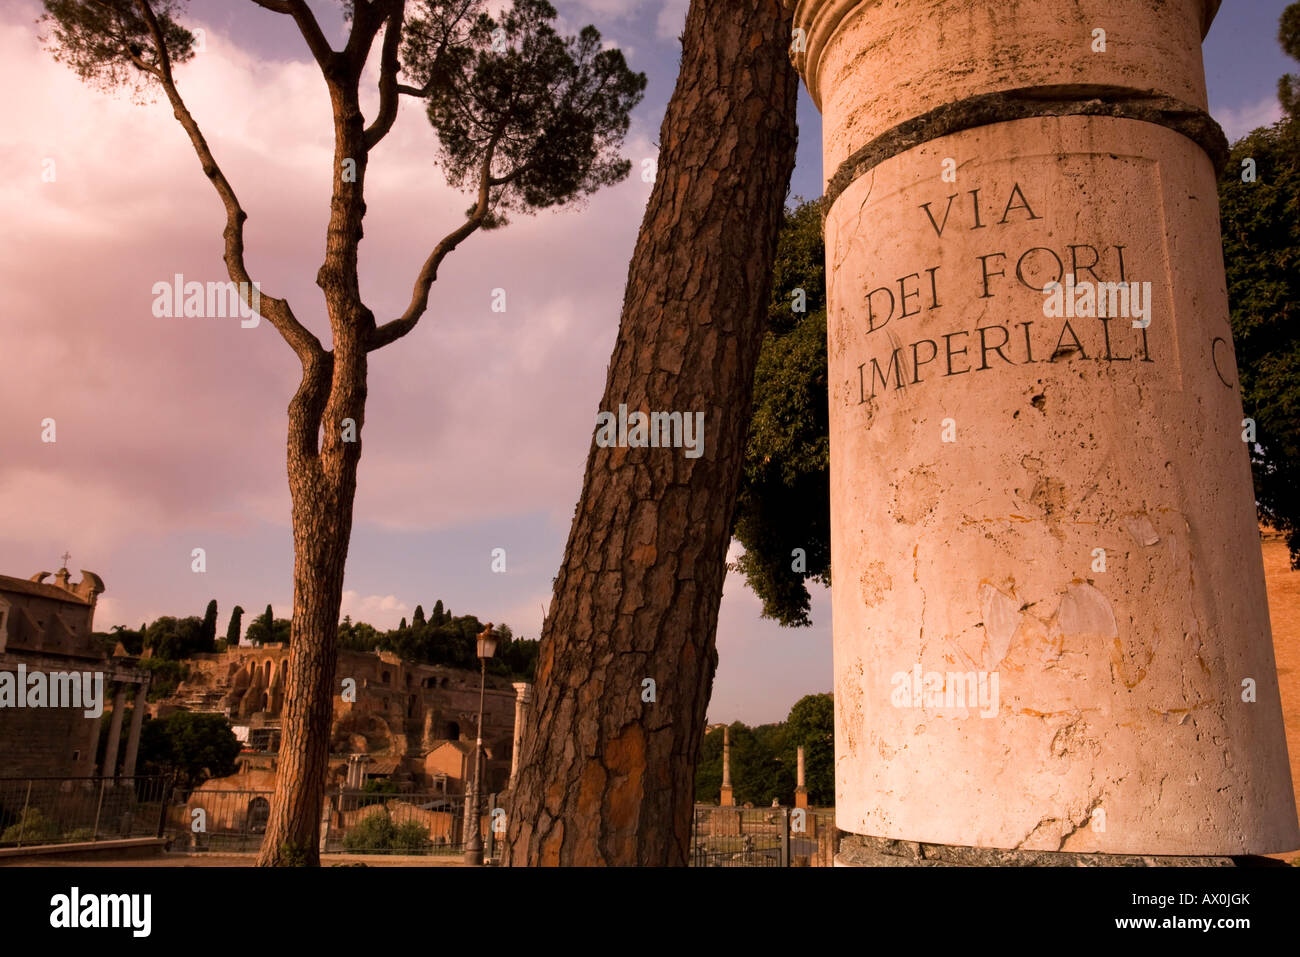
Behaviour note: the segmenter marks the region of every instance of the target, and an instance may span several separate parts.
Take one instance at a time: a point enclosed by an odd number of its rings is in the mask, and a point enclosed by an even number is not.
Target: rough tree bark
[[[704,453],[696,459],[675,448],[594,448],[542,637],[533,718],[525,732],[520,773],[510,812],[508,860],[515,865],[685,865],[688,856],[695,767],[716,661],[714,641],[735,497],[750,418],[753,376],[762,340],[773,256],[796,149],[796,74],[789,61],[792,17],[779,0],[693,0],[687,18],[679,79],[661,130],[658,172],[629,271],[621,322],[600,410],[705,412]],[[646,678],[654,680],[654,701],[647,701]]]
[[[335,348],[304,362],[302,382],[289,407],[287,467],[292,503],[294,546],[294,589],[289,670],[283,710],[280,760],[274,797],[258,865],[319,864],[319,830],[326,778],[337,663],[337,627],[351,530],[366,397],[368,339],[375,330],[374,316],[361,301],[357,264],[365,206],[363,196],[369,149],[358,91],[365,55],[384,18],[374,10],[358,10],[350,48],[338,54],[315,45],[309,28],[303,31],[318,58],[330,94],[335,134],[334,171],[341,171],[350,160],[356,175],[335,175],[326,238],[326,255],[315,280],[323,292]]]

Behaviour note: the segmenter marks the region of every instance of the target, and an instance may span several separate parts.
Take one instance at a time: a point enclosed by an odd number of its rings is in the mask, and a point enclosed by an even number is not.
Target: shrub
[[[348,851],[384,853],[390,850],[396,829],[387,810],[381,808],[367,816],[350,828],[344,838],[344,846]]]
[[[59,839],[60,829],[57,823],[45,817],[39,807],[29,806],[24,809],[16,822],[0,833],[0,843],[16,843],[21,839],[24,844],[53,843]]]

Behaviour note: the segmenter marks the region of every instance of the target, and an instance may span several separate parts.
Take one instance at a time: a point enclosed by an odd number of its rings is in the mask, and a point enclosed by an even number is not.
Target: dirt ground
[[[1266,535],[1262,547],[1273,639],[1294,789],[1300,796],[1300,571],[1291,570],[1287,546],[1280,536]]]

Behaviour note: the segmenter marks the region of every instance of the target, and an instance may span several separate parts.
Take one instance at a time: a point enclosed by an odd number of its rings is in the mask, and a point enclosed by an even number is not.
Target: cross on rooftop
[[[63,567],[67,567],[67,563],[70,558],[70,553],[66,552],[61,556],[63,563]]]

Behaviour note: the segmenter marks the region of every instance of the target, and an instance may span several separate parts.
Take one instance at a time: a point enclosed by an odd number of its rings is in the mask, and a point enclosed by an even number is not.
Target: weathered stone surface
[[[838,866],[911,867],[996,866],[1061,867],[1200,867],[1287,866],[1281,861],[1254,857],[1129,855],[1038,851],[1020,851],[1008,849],[929,844],[850,834],[843,838],[835,861]]]
[[[1213,129],[1198,137],[1179,117],[1201,123],[1206,100],[1198,43],[1215,5],[1195,0],[971,3],[967,0],[802,0],[795,19],[808,38],[799,65],[824,110],[826,175],[890,130],[911,129],[913,138],[855,157],[826,216],[838,827],[893,840],[1034,852],[1223,856],[1288,851],[1300,845],[1283,729],[1220,253]],[[1055,313],[1043,287],[1071,282],[1139,284],[1127,315]],[[959,116],[940,134],[908,121],[924,116]],[[1017,111],[1037,87],[1053,109]],[[1107,30],[1107,52],[1092,52],[1093,28]],[[1098,87],[1114,91],[1089,106]]]

